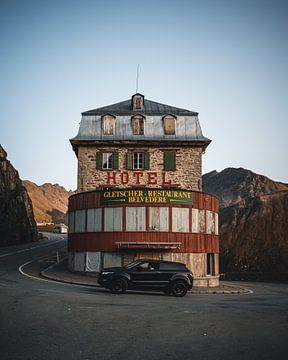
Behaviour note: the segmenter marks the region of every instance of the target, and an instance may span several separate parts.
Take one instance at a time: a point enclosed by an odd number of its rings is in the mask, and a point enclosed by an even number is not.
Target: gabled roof
[[[124,101],[103,107],[92,110],[87,111],[82,113],[82,115],[103,115],[109,113],[116,115],[131,115],[131,113],[135,112],[148,115],[163,115],[167,114],[180,115],[188,115],[197,116],[199,113],[184,109],[183,109],[145,99],[144,102],[144,107],[142,111],[138,109],[133,111],[131,107],[131,99]]]

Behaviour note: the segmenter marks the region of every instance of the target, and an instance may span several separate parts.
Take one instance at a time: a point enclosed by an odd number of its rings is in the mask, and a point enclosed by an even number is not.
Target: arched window
[[[110,114],[107,114],[102,117],[102,124],[103,134],[106,135],[113,135],[115,132],[115,116],[114,116]]]
[[[132,131],[133,135],[144,135],[144,116],[140,115],[135,115],[131,118],[132,126]]]
[[[176,117],[172,115],[167,115],[163,117],[164,134],[169,135],[173,135],[175,134],[175,130],[176,126],[175,125],[176,121]]]

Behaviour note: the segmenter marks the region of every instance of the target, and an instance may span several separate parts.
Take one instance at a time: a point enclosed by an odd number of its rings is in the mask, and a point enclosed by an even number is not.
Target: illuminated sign
[[[193,192],[191,191],[155,189],[124,189],[122,190],[109,190],[100,192],[100,204],[103,205],[130,204],[166,204],[193,205]]]

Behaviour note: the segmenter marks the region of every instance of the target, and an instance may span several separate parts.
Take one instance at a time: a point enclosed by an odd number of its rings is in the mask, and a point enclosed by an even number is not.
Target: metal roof
[[[183,109],[145,99],[144,100],[144,106],[143,110],[132,110],[131,98],[128,100],[124,101],[92,110],[87,111],[82,113],[82,115],[103,115],[109,113],[116,115],[130,115],[134,112],[141,113],[149,115],[163,115],[167,114],[182,115],[192,115],[196,116],[199,113],[184,109]]]
[[[133,109],[132,99],[128,100],[82,113],[82,117],[80,127],[77,136],[70,140],[75,150],[80,143],[88,145],[94,142],[98,144],[105,142],[106,143],[117,142],[122,144],[126,144],[150,142],[165,142],[169,147],[169,144],[180,142],[184,144],[184,142],[205,147],[212,141],[203,136],[200,125],[197,112],[179,108],[144,99],[144,96],[140,94],[135,94],[143,96],[144,102],[144,109]],[[138,114],[144,115],[144,134],[138,135],[133,134],[131,122],[131,116]],[[112,135],[105,135],[103,132],[103,121],[102,117],[107,114],[112,114],[115,118],[114,130]],[[175,115],[175,134],[165,134],[163,124],[163,116],[168,114]]]

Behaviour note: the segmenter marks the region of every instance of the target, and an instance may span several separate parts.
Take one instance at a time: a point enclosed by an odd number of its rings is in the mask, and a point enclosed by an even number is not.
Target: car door
[[[159,263],[154,261],[143,261],[143,262],[136,267],[135,267],[131,273],[131,285],[135,288],[150,288],[157,287],[161,284],[161,280],[159,270]]]

